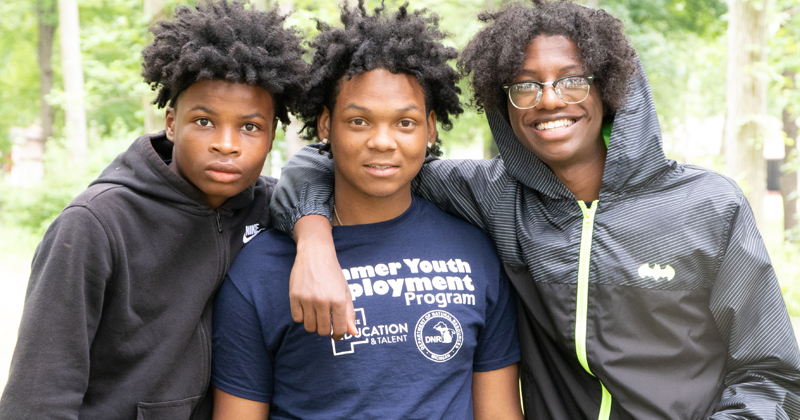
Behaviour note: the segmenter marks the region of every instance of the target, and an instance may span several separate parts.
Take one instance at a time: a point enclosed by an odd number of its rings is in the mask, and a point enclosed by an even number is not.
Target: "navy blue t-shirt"
[[[349,418],[472,419],[472,372],[497,370],[519,361],[514,302],[507,280],[490,241],[476,228],[444,213],[426,201],[415,197],[409,209],[397,218],[376,224],[333,227],[333,236],[338,258],[353,295],[359,334],[337,341],[308,332],[290,318],[289,278],[297,247],[291,238],[274,229],[261,233],[240,252],[219,293],[214,313],[212,382],[216,387],[235,396],[271,404],[270,417],[276,419]]]

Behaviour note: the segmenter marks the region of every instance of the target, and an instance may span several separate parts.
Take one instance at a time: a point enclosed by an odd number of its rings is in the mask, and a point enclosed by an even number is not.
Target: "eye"
[[[350,121],[350,123],[356,125],[361,126],[366,125],[366,121],[362,119],[357,118]]]
[[[201,118],[195,121],[196,123],[197,124],[204,127],[208,127],[213,126],[210,120],[206,118]]]
[[[243,126],[244,130],[249,132],[253,132],[258,130],[258,127],[254,124],[248,123]]]
[[[409,120],[402,120],[399,124],[401,127],[406,128],[410,128],[415,126],[417,124],[413,121]]]

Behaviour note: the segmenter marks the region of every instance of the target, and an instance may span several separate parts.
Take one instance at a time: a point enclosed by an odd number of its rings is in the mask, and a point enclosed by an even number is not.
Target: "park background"
[[[141,49],[153,39],[146,29],[154,20],[170,17],[176,4],[194,4],[188,0],[3,0],[0,4],[0,267],[0,384],[4,386],[19,323],[32,255],[46,228],[66,204],[141,133],[163,129],[163,112],[148,104],[155,96],[141,78]],[[774,264],[796,333],[800,331],[800,232],[797,222],[797,170],[800,165],[796,144],[800,109],[800,0],[577,0],[588,7],[604,9],[624,22],[626,34],[637,50],[650,81],[669,158],[714,169],[735,179],[747,193]],[[413,0],[411,8],[426,7],[441,16],[440,26],[451,35],[446,43],[460,49],[482,27],[476,16],[480,11],[502,8],[506,0]],[[445,158],[490,158],[497,153],[484,117],[471,109],[449,131],[441,133]],[[284,0],[277,6],[293,12],[288,21],[309,39],[317,33],[313,19],[338,24],[338,1]],[[263,173],[278,177],[284,161],[302,146],[295,123],[279,133]],[[270,8],[270,0],[252,0],[252,8]],[[468,98],[467,84],[462,82],[465,103]],[[386,0],[388,7],[402,2]],[[368,6],[375,7],[379,2],[368,0]]]

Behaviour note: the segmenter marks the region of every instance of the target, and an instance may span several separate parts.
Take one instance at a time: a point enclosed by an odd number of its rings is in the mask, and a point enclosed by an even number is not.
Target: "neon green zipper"
[[[588,286],[594,218],[599,202],[598,200],[593,201],[591,208],[587,208],[584,202],[579,200],[578,203],[581,208],[583,216],[579,262],[576,311],[575,341],[577,357],[583,368],[590,374],[594,376],[588,364],[586,352],[586,337],[588,306]],[[610,416],[612,397],[601,381],[602,394],[601,405],[598,420],[608,420]]]

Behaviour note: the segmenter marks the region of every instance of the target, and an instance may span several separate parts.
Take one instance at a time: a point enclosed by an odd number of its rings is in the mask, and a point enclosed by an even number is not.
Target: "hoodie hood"
[[[639,62],[637,71],[630,81],[625,105],[615,114],[604,171],[600,195],[601,200],[628,194],[640,189],[672,166],[671,161],[667,160],[663,151],[660,128],[648,81]],[[499,110],[487,110],[487,119],[508,173],[520,182],[552,199],[576,200],[574,196],[549,168],[518,140],[509,123]]]
[[[124,152],[117,156],[114,160],[91,185],[100,184],[116,184],[124,186],[145,195],[151,196],[164,201],[173,203],[176,207],[198,211],[212,211],[205,203],[204,195],[196,188],[170,169],[168,165],[171,160],[173,144],[166,136],[164,130],[158,133],[147,134],[140,137]],[[227,213],[244,207],[252,203],[255,187],[251,185],[241,193],[227,200],[217,211],[221,213]]]

